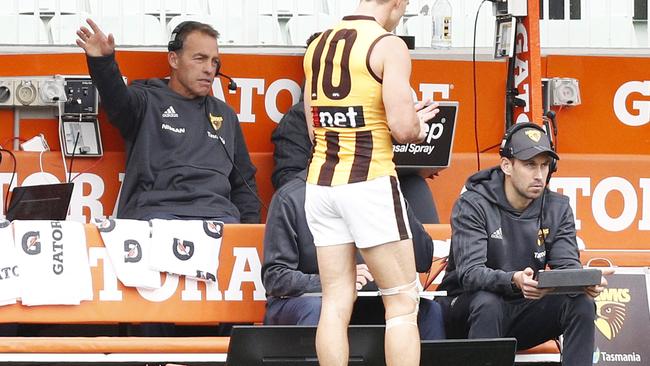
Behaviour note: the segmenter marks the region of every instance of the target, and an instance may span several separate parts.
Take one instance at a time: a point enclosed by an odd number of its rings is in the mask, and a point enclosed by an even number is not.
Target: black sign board
[[[595,299],[597,317],[595,322],[596,328],[595,341],[596,347],[593,359],[593,365],[621,366],[638,365],[650,365],[650,350],[647,339],[647,333],[650,328],[650,314],[648,304],[647,273],[645,268],[629,269],[617,268],[615,274],[607,276],[608,285],[602,293]]]
[[[454,137],[458,110],[458,102],[448,101],[443,102],[439,102],[439,112],[434,118],[426,122],[429,127],[425,141],[419,144],[393,144],[394,161],[399,171],[413,171],[420,172],[424,171],[426,176],[432,174],[449,166],[451,158]]]

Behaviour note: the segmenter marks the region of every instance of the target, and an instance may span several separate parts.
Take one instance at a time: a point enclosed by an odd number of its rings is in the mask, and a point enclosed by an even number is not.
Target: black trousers
[[[564,334],[562,358],[563,365],[578,366],[592,366],[595,329],[595,304],[592,298],[584,294],[575,296],[563,295],[548,295],[539,300],[530,300],[522,298],[506,299],[495,293],[484,291],[466,293],[448,301],[443,307],[445,314],[445,325],[448,338],[489,338],[512,337],[517,338],[517,346],[519,350],[530,348]]]

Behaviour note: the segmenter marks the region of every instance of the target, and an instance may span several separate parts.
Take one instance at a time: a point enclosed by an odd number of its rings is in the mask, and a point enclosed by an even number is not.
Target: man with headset
[[[260,219],[256,185],[254,177],[256,169],[251,162],[236,114],[227,104],[209,95],[214,78],[219,75],[220,62],[217,38],[219,33],[209,25],[193,21],[181,23],[173,32],[168,47],[168,60],[171,72],[169,80],[159,79],[138,80],[128,87],[123,82],[115,58],[115,43],[112,34],[105,35],[93,21],[88,19],[89,28],[82,26],[77,32],[77,43],[86,53],[90,74],[102,98],[102,104],[112,124],[118,128],[126,143],[126,172],[119,200],[118,217],[130,219],[215,219],[228,223],[258,223]]]
[[[531,123],[521,123],[513,126],[507,131],[501,144],[499,165],[472,175],[465,184],[466,190],[455,203],[451,216],[452,234],[449,262],[446,273],[438,289],[447,291],[448,295],[444,302],[447,336],[451,338],[479,338],[516,337],[518,349],[527,349],[564,334],[563,365],[591,365],[594,342],[595,299],[607,283],[603,276],[600,285],[586,288],[583,294],[546,296],[549,289],[537,289],[536,273],[542,269],[581,268],[573,215],[568,197],[547,190],[547,184],[559,157],[552,147],[550,140],[542,127]]]

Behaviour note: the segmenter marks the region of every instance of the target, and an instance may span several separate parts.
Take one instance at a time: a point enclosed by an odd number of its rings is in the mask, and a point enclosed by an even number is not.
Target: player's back
[[[382,98],[382,78],[374,73],[370,66],[370,55],[374,46],[382,37],[392,36],[371,17],[365,16],[347,16],[332,29],[326,31],[318,38],[312,42],[305,55],[304,64],[306,79],[307,96],[310,97],[311,113],[314,126],[315,144],[307,181],[312,184],[329,186],[366,181],[389,175],[395,176],[392,145]]]

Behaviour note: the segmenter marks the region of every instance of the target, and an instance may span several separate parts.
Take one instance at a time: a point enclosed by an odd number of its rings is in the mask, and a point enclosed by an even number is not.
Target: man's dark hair
[[[316,32],[311,35],[310,35],[306,41],[306,45],[308,48],[310,44],[318,37],[323,33],[321,32]]]
[[[184,41],[189,34],[193,32],[199,32],[203,34],[207,35],[216,39],[219,37],[219,32],[212,27],[211,25],[195,21],[187,21],[179,24],[173,31],[171,35],[171,39],[168,44],[168,51],[178,51],[182,50]]]

